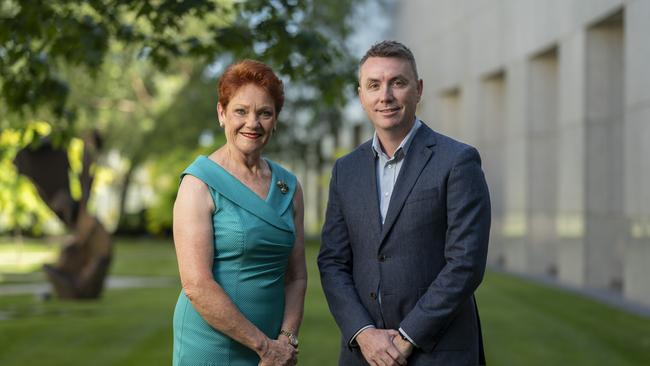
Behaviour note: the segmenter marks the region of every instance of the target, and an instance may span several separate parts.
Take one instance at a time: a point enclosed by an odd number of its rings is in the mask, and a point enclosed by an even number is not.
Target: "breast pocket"
[[[407,205],[418,202],[427,200],[432,201],[437,201],[438,197],[438,188],[430,188],[419,190],[415,190],[411,192],[411,193],[405,202],[405,205]]]
[[[406,200],[403,208],[402,215],[408,218],[410,225],[414,226],[413,229],[416,229],[422,226],[427,226],[432,224],[432,222],[437,220],[444,216],[445,211],[443,205],[441,205],[438,188],[429,188],[425,189],[412,191],[408,198]]]

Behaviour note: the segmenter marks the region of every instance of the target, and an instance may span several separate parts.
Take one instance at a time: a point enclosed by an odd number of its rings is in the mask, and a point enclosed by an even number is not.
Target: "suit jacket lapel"
[[[381,217],[379,208],[377,183],[376,160],[371,144],[366,145],[366,151],[362,154],[364,161],[359,166],[359,176],[361,179],[361,183],[358,191],[362,200],[367,206],[368,214],[370,218],[376,218],[375,220],[371,220],[371,227],[368,228],[370,233],[373,235],[372,242],[376,242],[381,232]]]
[[[380,246],[393,225],[403,206],[405,201],[423,169],[433,154],[433,145],[435,145],[435,137],[433,131],[423,123],[416,132],[410,147],[407,152],[393,191],[380,237]]]

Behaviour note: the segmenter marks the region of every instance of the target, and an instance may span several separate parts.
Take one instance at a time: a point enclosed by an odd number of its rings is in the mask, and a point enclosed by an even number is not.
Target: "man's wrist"
[[[350,347],[354,347],[358,346],[357,339],[358,336],[364,331],[368,329],[374,329],[375,327],[376,326],[370,324],[363,327],[362,327],[353,335],[348,344]]]
[[[411,348],[413,347],[413,345],[405,336],[400,333],[400,336],[396,338],[398,338],[398,339],[402,344]]]
[[[398,330],[399,333],[401,338],[412,345],[413,347],[417,347],[417,345],[401,327]]]
[[[412,342],[411,342],[405,337],[400,333],[400,336],[396,336],[393,340],[393,342],[402,355],[408,358],[415,348]]]
[[[399,332],[400,337],[403,341],[408,343],[411,344],[412,344],[410,340],[401,332]]]

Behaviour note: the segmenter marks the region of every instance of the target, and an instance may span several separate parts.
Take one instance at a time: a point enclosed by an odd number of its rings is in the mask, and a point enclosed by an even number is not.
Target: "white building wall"
[[[650,0],[395,0],[392,38],[406,43],[415,54],[420,75],[424,81],[424,96],[417,115],[435,129],[479,147],[494,200],[494,220],[489,262],[516,271],[551,275],[569,284],[619,290],[628,298],[650,304],[650,124],[650,41]]]

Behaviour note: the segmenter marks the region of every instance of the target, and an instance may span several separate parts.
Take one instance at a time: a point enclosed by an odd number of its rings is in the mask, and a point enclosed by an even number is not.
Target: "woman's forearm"
[[[297,335],[299,330],[303,315],[305,294],[307,285],[307,275],[305,255],[304,230],[304,212],[302,188],[298,183],[294,197],[294,222],[296,238],[292,252],[289,259],[285,281],[285,309],[282,329],[289,331]]]
[[[218,283],[212,280],[205,280],[202,284],[183,286],[186,295],[196,310],[208,324],[219,331],[257,353],[258,355],[262,355],[268,346],[269,338],[243,315]]]
[[[290,281],[285,284],[285,307],[284,318],[282,326],[282,329],[292,332],[297,335],[302,321],[304,308],[304,301],[307,282],[306,278],[301,278]]]

